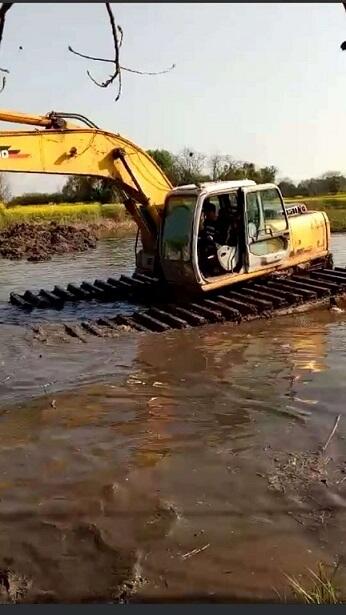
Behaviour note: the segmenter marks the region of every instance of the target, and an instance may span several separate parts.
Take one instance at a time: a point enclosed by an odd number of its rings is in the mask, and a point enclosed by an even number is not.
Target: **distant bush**
[[[293,203],[298,200],[306,204],[309,210],[325,211],[329,219],[332,232],[342,232],[346,231],[346,193],[341,193],[333,197],[302,197],[299,199],[287,199],[284,201],[288,204],[289,202]]]
[[[0,203],[0,224],[5,225],[23,222],[47,222],[54,221],[63,224],[83,222],[88,223],[99,222],[102,218],[111,219],[121,222],[130,219],[123,205],[117,204],[102,205],[99,203],[92,203],[88,204],[82,203],[77,203],[73,204],[67,203],[38,205],[28,204],[24,206],[20,205],[10,207],[6,207]]]
[[[12,198],[7,204],[8,207],[11,207],[19,205],[25,206],[30,205],[44,205],[49,203],[53,203],[57,204],[61,203],[66,202],[66,198],[64,196],[60,191],[55,193],[28,193]]]

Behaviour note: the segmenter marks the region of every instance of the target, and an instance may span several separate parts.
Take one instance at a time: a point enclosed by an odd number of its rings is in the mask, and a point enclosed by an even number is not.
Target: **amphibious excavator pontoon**
[[[118,314],[113,318],[100,318],[94,322],[87,321],[65,327],[68,333],[82,339],[86,332],[96,335],[107,335],[123,324],[138,330],[163,331],[225,320],[236,322],[265,315],[303,309],[327,301],[346,290],[346,269],[333,267],[330,245],[330,225],[325,212],[308,211],[304,205],[286,206],[278,186],[271,184],[257,184],[250,180],[210,182],[174,187],[153,159],[142,149],[120,135],[102,130],[80,114],[52,112],[44,116],[27,115],[10,111],[0,111],[0,120],[36,127],[29,130],[0,131],[0,171],[82,175],[111,178],[122,195],[124,206],[137,224],[140,248],[136,250],[136,269],[132,277],[122,276],[118,279],[101,280],[36,292],[10,293],[11,303],[27,311],[36,308],[61,309],[66,302],[129,300],[139,306],[131,315]],[[211,238],[208,232],[211,223],[216,232]]]

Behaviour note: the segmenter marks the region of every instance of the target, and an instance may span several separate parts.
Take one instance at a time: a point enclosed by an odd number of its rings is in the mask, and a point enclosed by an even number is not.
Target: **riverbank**
[[[103,220],[89,224],[76,223],[72,224],[59,224],[55,222],[45,223],[14,223],[0,229],[0,257],[12,260],[26,260],[34,262],[50,260],[53,255],[59,255],[85,251],[95,248],[99,239],[107,237],[120,237],[133,235],[135,226],[131,220],[117,223],[110,220]]]
[[[97,203],[87,204],[68,204],[33,206],[17,206],[10,209],[0,205],[0,257],[15,260],[43,261],[50,259],[53,255],[85,251],[96,247],[97,242],[100,238],[133,236],[136,231],[136,226],[121,204],[103,205]]]
[[[78,228],[72,225],[60,225],[52,221],[49,225],[21,223],[15,224],[5,228],[0,232],[0,255],[4,258],[15,260],[27,259],[29,261],[38,261],[49,260],[54,254],[63,254],[75,252],[82,252],[96,247],[97,238],[94,232],[88,228],[84,227]]]

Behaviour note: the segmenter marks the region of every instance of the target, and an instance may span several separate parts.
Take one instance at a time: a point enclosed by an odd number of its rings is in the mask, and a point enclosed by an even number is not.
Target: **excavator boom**
[[[14,112],[0,111],[0,121],[41,127],[41,130],[28,130],[0,131],[0,172],[12,172],[85,175],[112,179],[124,196],[124,203],[140,229],[144,248],[153,251],[155,248],[160,220],[160,212],[164,205],[165,197],[173,186],[156,163],[146,152],[124,137],[99,129],[86,118],[77,114],[58,114],[53,112],[45,116],[33,116]],[[87,128],[67,123],[65,118],[72,118],[87,123]]]

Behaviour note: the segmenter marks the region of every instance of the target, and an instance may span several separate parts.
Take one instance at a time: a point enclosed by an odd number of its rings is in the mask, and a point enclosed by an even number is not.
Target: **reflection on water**
[[[7,566],[33,583],[23,600],[80,601],[112,600],[125,580],[137,584],[137,599],[195,599],[277,600],[275,590],[285,592],[285,574],[299,574],[306,567],[314,568],[318,559],[330,560],[345,553],[343,491],[339,493],[332,524],[314,532],[295,520],[294,511],[301,505],[288,495],[271,489],[267,479],[277,452],[312,450],[325,441],[337,414],[345,415],[346,318],[343,314],[321,311],[233,327],[227,324],[157,335],[122,334],[116,339],[100,340],[85,347],[73,342],[62,347],[32,344],[21,327],[2,327],[0,409],[0,567]],[[342,421],[328,453],[343,456],[345,427]],[[339,258],[345,251],[342,237],[334,238]],[[335,496],[332,485],[323,487],[330,499]]]
[[[134,246],[135,242],[133,238],[111,238],[99,241],[96,249],[83,253],[75,253],[55,256],[52,260],[44,262],[36,262],[0,260],[0,301],[7,301],[11,291],[22,293],[28,288],[38,291],[41,287],[48,288],[56,285],[65,285],[71,282],[80,283],[84,280],[92,280],[98,278],[104,278],[114,275],[132,272],[134,265]]]

